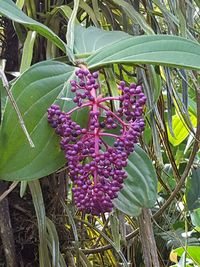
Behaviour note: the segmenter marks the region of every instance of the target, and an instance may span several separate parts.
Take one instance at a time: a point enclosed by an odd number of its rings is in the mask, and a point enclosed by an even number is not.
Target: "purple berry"
[[[77,208],[81,211],[95,215],[106,212],[110,212],[113,207],[112,201],[117,195],[123,186],[123,181],[127,178],[127,174],[123,168],[127,166],[127,161],[128,157],[134,150],[134,146],[137,142],[145,126],[144,120],[142,114],[146,99],[142,91],[142,87],[132,84],[128,87],[124,81],[120,81],[119,88],[123,94],[119,97],[120,107],[116,115],[106,106],[102,106],[98,105],[99,99],[103,99],[102,96],[98,96],[99,83],[98,78],[98,72],[91,74],[88,70],[78,69],[75,73],[77,79],[70,81],[71,87],[71,91],[75,93],[74,102],[78,106],[75,110],[84,108],[84,105],[90,106],[90,111],[88,117],[88,124],[87,128],[81,128],[81,126],[71,119],[71,114],[74,110],[65,113],[61,111],[59,105],[52,105],[48,110],[48,121],[57,134],[61,136],[60,146],[64,152],[73,186],[72,190]],[[112,147],[106,144],[102,137],[107,134],[116,139]],[[106,132],[107,129],[111,130],[121,126],[118,136]],[[103,110],[106,115],[103,121],[99,119]]]

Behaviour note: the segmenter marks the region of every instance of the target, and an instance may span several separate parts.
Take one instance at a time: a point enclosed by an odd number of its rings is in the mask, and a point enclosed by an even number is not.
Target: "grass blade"
[[[38,223],[39,239],[40,240],[39,247],[39,257],[40,267],[44,267],[51,266],[50,263],[49,255],[47,245],[46,226],[46,219],[45,210],[42,193],[39,180],[35,180],[35,181],[28,182],[29,187],[31,192],[33,202],[37,218]]]
[[[66,38],[68,50],[68,55],[69,59],[73,62],[75,61],[75,58],[73,53],[74,47],[74,32],[76,17],[78,10],[79,4],[79,0],[75,0],[74,3],[74,7],[71,15],[69,20],[67,29]]]
[[[36,31],[29,31],[28,33],[24,44],[22,57],[20,69],[20,73],[22,73],[30,67],[31,65],[33,54],[33,49],[36,37]]]

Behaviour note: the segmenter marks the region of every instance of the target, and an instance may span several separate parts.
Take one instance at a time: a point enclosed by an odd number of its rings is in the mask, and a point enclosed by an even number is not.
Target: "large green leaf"
[[[196,168],[198,169],[193,169],[192,174],[192,176],[188,179],[186,187],[186,201],[188,209],[188,210],[192,211],[200,208],[200,168]]]
[[[1,0],[0,3],[0,14],[12,20],[21,24],[22,24],[30,29],[39,33],[43,36],[50,40],[62,50],[66,53],[66,45],[54,32],[44,25],[36,21],[29,17],[22,11],[18,8],[12,0]]]
[[[157,194],[157,177],[153,166],[151,161],[146,154],[139,146],[135,146],[135,150],[129,158],[128,162],[128,166],[126,168],[127,174],[128,172],[128,177],[125,181],[123,189],[119,193],[117,198],[113,202],[116,208],[129,215],[133,216],[137,216],[140,214],[142,207],[150,208],[154,205],[156,200]]]
[[[87,60],[88,65],[92,68],[97,68],[104,65],[112,63],[121,63],[134,64],[132,63],[150,64],[181,67],[183,68],[200,69],[200,46],[198,43],[179,37],[175,36],[161,35],[148,35],[150,36],[127,37],[127,38],[111,44],[97,51],[95,54],[90,56]]]
[[[75,42],[74,48],[74,52],[77,54],[83,54],[94,53],[95,51],[108,45],[108,44],[112,44],[118,42],[123,39],[131,38],[131,36],[124,32],[120,31],[106,31],[92,26],[86,29],[85,27],[80,26],[76,26],[75,29],[75,38],[74,42]]]
[[[0,130],[0,146],[1,150],[0,157],[0,179],[9,180],[29,180],[39,178],[49,174],[55,171],[65,163],[63,152],[59,149],[59,138],[54,134],[54,130],[48,125],[47,118],[47,108],[56,101],[68,108],[73,104],[69,101],[57,100],[58,96],[71,97],[67,81],[73,77],[75,68],[55,61],[47,61],[35,65],[27,71],[13,84],[11,89],[14,97],[21,112],[27,128],[35,145],[35,149],[30,147],[20,126],[17,116],[10,103],[6,105],[2,126]]]

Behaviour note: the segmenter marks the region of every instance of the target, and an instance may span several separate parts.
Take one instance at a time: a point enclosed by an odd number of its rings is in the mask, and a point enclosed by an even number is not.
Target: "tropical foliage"
[[[77,0],[73,1],[59,0],[32,1],[26,0],[0,0],[0,18],[1,58],[0,75],[2,79],[0,86],[1,97],[0,152],[0,230],[2,245],[0,242],[0,265],[5,266],[158,266],[200,266],[200,201],[200,180],[199,151],[200,129],[199,119],[200,109],[200,48],[199,41],[200,25],[199,12],[200,4],[198,0],[184,1],[158,0],[138,1],[113,0],[103,1],[93,0],[89,1]],[[72,185],[63,152],[59,146],[59,139],[47,122],[47,109],[53,104],[59,105],[63,111],[69,111],[73,105],[70,81],[74,79],[76,70],[83,65],[93,72],[98,70],[102,93],[107,96],[120,96],[118,85],[122,79],[128,84],[134,83],[141,84],[147,101],[144,112],[146,126],[139,143],[129,158],[126,170],[128,177],[114,202],[113,212],[95,216],[80,212],[74,204]],[[85,109],[77,112],[72,116],[76,122],[85,127],[89,111]],[[110,109],[116,110],[119,104],[115,101],[107,104]]]

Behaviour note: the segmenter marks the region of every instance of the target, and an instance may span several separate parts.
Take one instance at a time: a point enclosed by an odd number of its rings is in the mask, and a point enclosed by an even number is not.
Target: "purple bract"
[[[55,130],[57,134],[61,136],[60,146],[64,151],[68,166],[70,178],[73,182],[73,191],[75,203],[79,210],[96,215],[106,212],[110,212],[113,208],[112,199],[116,198],[119,191],[123,186],[123,182],[127,175],[123,168],[126,167],[128,157],[134,150],[134,144],[136,144],[144,128],[145,123],[142,114],[146,99],[141,87],[131,83],[128,88],[123,80],[119,83],[119,89],[122,93],[117,97],[102,97],[99,93],[99,89],[98,72],[91,73],[87,70],[83,69],[76,70],[76,80],[71,80],[71,90],[76,95],[73,100],[77,105],[76,107],[67,112],[62,112],[59,106],[53,104],[48,110],[48,121]],[[82,129],[79,124],[71,119],[71,114],[75,111],[89,106],[90,110],[88,117],[88,127]],[[113,100],[120,101],[120,109],[115,113],[109,109],[106,103]],[[105,136],[114,139],[113,146],[107,145]],[[111,133],[113,129],[120,129],[118,134]]]

